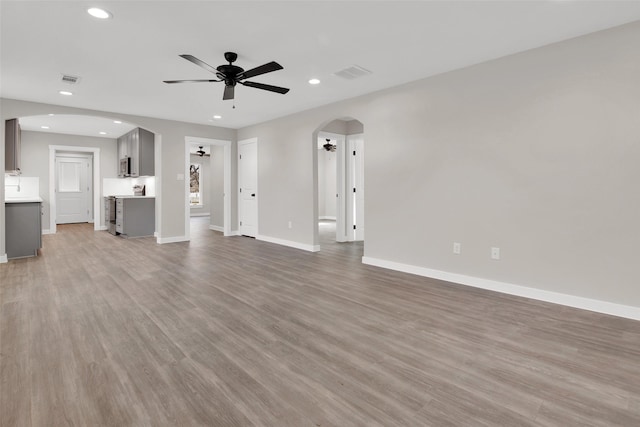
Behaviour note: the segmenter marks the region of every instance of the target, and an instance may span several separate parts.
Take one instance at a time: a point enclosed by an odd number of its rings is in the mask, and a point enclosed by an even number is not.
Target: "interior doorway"
[[[92,208],[93,183],[92,176],[92,167],[93,165],[92,156],[85,153],[57,153],[55,160],[55,185],[56,205],[55,218],[56,224],[63,224],[89,222],[93,219]]]
[[[57,174],[56,159],[59,155],[67,157],[70,155],[81,156],[89,156],[92,162],[90,168],[93,172],[88,175],[87,181],[91,187],[91,197],[92,207],[90,211],[88,222],[93,222],[94,226],[94,230],[99,230],[101,221],[101,208],[100,210],[101,202],[99,187],[101,170],[100,169],[100,148],[94,147],[64,146],[58,145],[49,145],[49,198],[50,204],[49,227],[49,233],[55,234],[57,229],[56,213],[58,212],[58,203],[56,193]]]
[[[222,231],[225,237],[231,235],[231,141],[196,137],[185,137],[185,167],[184,171],[185,193],[185,239],[190,240],[192,202],[191,179],[192,164],[200,165],[199,173],[202,180],[202,192],[198,197],[198,201],[202,207],[206,203],[210,203],[208,212],[210,217],[209,230]],[[211,192],[214,186],[219,190],[219,183],[211,181],[214,166],[218,172],[222,167],[222,191]],[[195,156],[196,160],[192,163],[192,152],[197,152],[201,146],[204,153],[209,155]],[[212,209],[217,209],[212,216]],[[220,224],[220,214],[223,218]],[[221,203],[223,209],[219,209]]]
[[[323,239],[326,243],[329,234],[333,235],[336,242],[364,241],[364,128],[361,122],[351,119],[339,119],[328,123],[318,130],[314,142],[314,162],[315,194],[314,213],[317,226],[314,236],[314,244],[318,246]]]

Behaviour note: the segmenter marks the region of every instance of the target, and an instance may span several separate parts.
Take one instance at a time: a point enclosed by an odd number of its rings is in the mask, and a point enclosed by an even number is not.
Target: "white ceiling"
[[[228,127],[238,128],[363,94],[640,19],[640,2],[632,1],[373,1],[63,1],[2,1],[0,5],[1,18],[0,97]],[[178,54],[191,54],[213,66],[223,64],[225,50],[239,53],[237,65],[247,69],[275,60],[285,69],[248,80],[292,88],[288,94],[282,95],[246,87],[236,88],[235,110],[232,101],[222,101],[223,83],[163,84],[162,80],[216,78],[212,74],[181,58]],[[348,81],[332,73],[356,64],[371,71],[371,75]],[[113,18],[106,21],[97,20],[85,13],[89,6],[99,6],[111,11]],[[61,82],[62,73],[81,76],[80,82],[72,86]],[[66,89],[75,93],[70,98],[59,95],[57,91]],[[323,82],[315,87],[306,82],[314,76]],[[219,121],[211,118],[216,114],[223,116]]]

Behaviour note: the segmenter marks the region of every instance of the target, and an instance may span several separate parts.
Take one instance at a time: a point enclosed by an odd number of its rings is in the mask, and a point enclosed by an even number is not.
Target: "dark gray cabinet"
[[[151,176],[155,175],[154,142],[154,134],[147,130],[141,128],[137,128],[118,138],[117,142],[118,160],[119,162],[126,158],[129,158],[130,169],[129,174],[121,173],[118,175],[122,177],[129,176],[133,177],[144,176]],[[120,162],[117,169],[120,171]]]
[[[37,256],[37,251],[42,247],[41,202],[23,202],[19,203],[5,203],[6,246],[7,256],[9,259],[33,256]]]
[[[152,236],[155,231],[155,198],[149,197],[116,197],[116,212],[115,219],[116,223],[115,230],[124,237],[133,237]]]
[[[18,119],[5,120],[5,173],[20,174],[21,145],[21,131]]]

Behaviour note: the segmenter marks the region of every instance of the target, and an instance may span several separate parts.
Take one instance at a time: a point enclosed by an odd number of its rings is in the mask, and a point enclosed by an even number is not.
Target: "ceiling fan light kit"
[[[223,100],[235,99],[235,86],[238,84],[245,86],[282,94],[286,94],[290,90],[286,88],[245,80],[256,76],[283,69],[281,65],[274,61],[262,65],[249,70],[244,70],[243,68],[233,64],[237,59],[237,54],[233,52],[227,52],[223,55],[228,62],[215,68],[197,58],[192,55],[186,54],[178,55],[181,57],[195,64],[216,75],[217,79],[183,80],[165,80],[164,83],[172,84],[179,83],[216,82],[224,82],[225,86],[223,94]]]

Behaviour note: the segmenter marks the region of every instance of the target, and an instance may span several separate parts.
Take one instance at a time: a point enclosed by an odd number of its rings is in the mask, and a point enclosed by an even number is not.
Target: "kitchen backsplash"
[[[156,196],[155,183],[155,177],[140,177],[138,178],[107,178],[103,179],[103,196],[120,195],[133,195],[133,185],[145,185],[145,196]]]
[[[18,197],[23,198],[40,197],[39,186],[39,177],[29,177],[21,176],[5,175],[5,198],[14,198]]]

